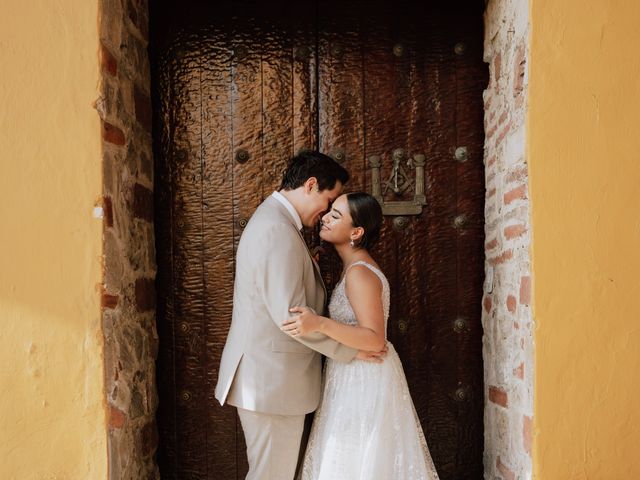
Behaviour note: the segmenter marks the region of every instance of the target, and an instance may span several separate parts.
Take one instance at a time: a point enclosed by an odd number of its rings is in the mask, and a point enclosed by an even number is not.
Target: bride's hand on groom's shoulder
[[[285,333],[295,337],[316,331],[320,331],[322,321],[322,317],[318,316],[310,307],[300,307],[296,306],[289,309],[292,314],[297,314],[287,319],[282,323],[281,328]]]

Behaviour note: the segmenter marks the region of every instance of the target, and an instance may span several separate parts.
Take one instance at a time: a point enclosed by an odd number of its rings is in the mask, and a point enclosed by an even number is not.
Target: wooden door
[[[233,407],[219,407],[213,396],[219,362],[231,318],[235,249],[244,226],[259,203],[275,189],[288,159],[302,148],[316,148],[335,157],[350,170],[352,177],[347,189],[371,191],[371,171],[367,160],[374,154],[382,157],[381,178],[391,175],[392,153],[397,149],[426,155],[426,204],[420,215],[386,216],[381,240],[373,253],[391,282],[392,306],[388,333],[403,362],[410,389],[441,479],[482,479],[483,423],[483,385],[481,307],[483,268],[483,209],[484,193],[482,92],[487,83],[487,70],[482,60],[482,2],[447,2],[447,9],[428,1],[419,6],[401,2],[231,2],[224,6],[195,1],[151,3],[151,49],[153,81],[158,304],[157,321],[161,347],[157,363],[160,443],[159,462],[163,479],[242,479],[247,469],[242,430]],[[312,231],[307,236],[310,245],[323,251],[321,266],[329,290],[338,278],[340,266],[335,255]],[[405,200],[389,191],[386,200]]]

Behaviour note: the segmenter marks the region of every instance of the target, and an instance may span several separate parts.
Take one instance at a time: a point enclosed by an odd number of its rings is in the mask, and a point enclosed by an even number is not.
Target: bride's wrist
[[[325,333],[326,321],[327,320],[326,318],[322,316],[318,316],[318,331],[321,333]]]

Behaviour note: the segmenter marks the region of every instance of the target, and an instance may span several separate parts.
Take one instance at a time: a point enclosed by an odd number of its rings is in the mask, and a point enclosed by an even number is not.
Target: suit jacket
[[[268,197],[258,208],[245,227],[237,249],[232,321],[222,356],[215,396],[222,405],[226,402],[243,409],[279,415],[297,415],[309,413],[318,407],[321,389],[321,354],[339,361],[350,362],[358,352],[316,332],[295,339],[281,331],[280,324],[292,314],[288,311],[291,306],[308,306],[322,313],[327,295],[318,266],[312,258],[290,212],[276,198]]]

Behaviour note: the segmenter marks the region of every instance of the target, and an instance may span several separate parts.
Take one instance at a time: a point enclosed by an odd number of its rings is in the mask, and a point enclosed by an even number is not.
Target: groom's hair
[[[309,178],[313,177],[317,178],[319,190],[333,189],[339,180],[343,185],[347,183],[349,179],[349,173],[339,164],[329,156],[316,151],[302,151],[291,159],[283,175],[282,181],[279,190],[293,190],[298,188],[303,185]]]

